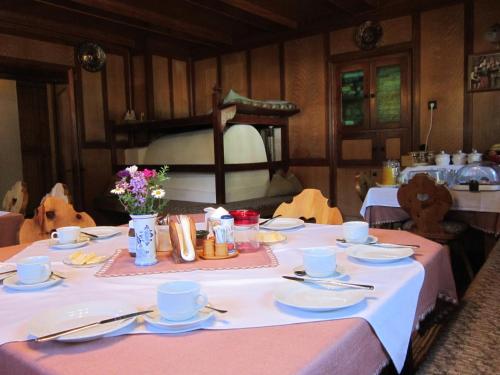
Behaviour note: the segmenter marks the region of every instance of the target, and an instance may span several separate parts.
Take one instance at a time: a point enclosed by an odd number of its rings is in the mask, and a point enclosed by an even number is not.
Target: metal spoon
[[[227,313],[228,312],[227,310],[223,310],[221,309],[215,308],[209,305],[205,305],[205,308],[207,308],[223,314],[223,313]]]

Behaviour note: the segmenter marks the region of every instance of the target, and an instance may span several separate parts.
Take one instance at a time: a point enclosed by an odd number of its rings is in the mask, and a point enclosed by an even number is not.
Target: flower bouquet
[[[156,246],[155,225],[158,212],[161,212],[167,203],[165,196],[165,192],[160,183],[168,179],[167,174],[168,166],[163,166],[158,172],[154,170],[145,169],[141,171],[135,165],[118,172],[117,176],[121,179],[115,183],[115,188],[111,190],[111,193],[117,195],[120,201],[133,220],[136,240],[136,255],[135,264],[143,266],[157,263],[156,254]]]

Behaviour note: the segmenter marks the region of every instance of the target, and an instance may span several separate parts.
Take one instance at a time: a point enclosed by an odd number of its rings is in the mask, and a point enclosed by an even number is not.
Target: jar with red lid
[[[259,249],[259,244],[258,237],[260,213],[254,210],[230,210],[230,215],[234,217],[234,237],[236,249],[239,251],[249,251]]]

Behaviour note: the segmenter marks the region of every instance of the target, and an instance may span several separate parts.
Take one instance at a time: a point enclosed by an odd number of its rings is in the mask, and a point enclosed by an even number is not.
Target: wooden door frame
[[[54,83],[65,83],[68,85],[70,116],[73,130],[72,144],[70,145],[75,152],[72,152],[73,183],[74,189],[73,194],[74,202],[77,207],[81,207],[83,201],[81,171],[81,158],[80,135],[75,98],[75,89],[74,66],[49,63],[23,59],[0,56],[0,78],[20,80],[30,80],[39,82]]]

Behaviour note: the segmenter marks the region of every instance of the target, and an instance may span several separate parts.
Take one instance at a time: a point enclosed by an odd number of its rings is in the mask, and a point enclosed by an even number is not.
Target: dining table
[[[84,247],[84,251],[101,251],[114,256],[101,268],[73,268],[60,261],[75,250],[53,250],[44,242],[0,248],[0,267],[9,268],[24,256],[46,254],[50,256],[55,269],[67,277],[62,283],[44,291],[12,292],[3,287],[0,291],[0,320],[8,322],[11,338],[0,346],[0,374],[138,374],[266,374],[376,374],[391,363],[391,357],[383,342],[392,338],[380,338],[376,333],[398,331],[399,305],[411,304],[408,336],[434,308],[439,298],[456,303],[457,296],[447,247],[409,232],[371,228],[370,235],[376,236],[381,243],[413,244],[415,252],[413,256],[400,262],[379,264],[366,264],[347,256],[337,240],[342,237],[342,227],[338,225],[307,224],[284,232],[286,241],[261,248],[277,260],[264,267],[214,268],[150,272],[146,270],[135,275],[113,275],[108,273],[113,266],[110,262],[122,256],[127,243],[127,228],[120,228],[120,233],[110,239],[91,241]],[[54,341],[38,343],[28,337],[27,321],[35,319],[40,308],[58,307],[73,302],[100,299],[127,298],[132,302],[153,301],[157,285],[175,279],[195,279],[208,291],[209,301],[215,307],[229,310],[227,314],[216,314],[216,326],[184,333],[167,334],[160,331],[118,335],[85,342],[69,343]],[[281,279],[280,274],[293,274],[293,266],[300,258],[300,249],[312,246],[335,246],[343,266],[356,274],[358,281],[373,282],[378,293],[366,299],[357,309],[369,309],[386,290],[391,294],[393,310],[381,310],[376,318],[383,328],[374,329],[369,321],[350,311],[335,313],[302,321],[300,313],[282,306],[269,295],[267,285],[295,282]],[[422,281],[418,283],[414,301],[407,301],[404,290],[399,288],[393,274],[405,280],[405,270],[416,270]],[[249,324],[231,328],[231,324],[243,318],[266,320],[267,316],[258,316],[264,307],[282,319],[266,325]],[[377,278],[365,280],[362,275],[376,273]],[[205,226],[199,214],[197,228]],[[246,254],[241,253],[236,259],[243,261]],[[406,346],[400,356],[406,357]],[[220,290],[222,283],[228,291]]]
[[[18,236],[19,230],[24,220],[24,216],[22,214],[4,211],[0,211],[0,247],[10,246],[19,243]]]
[[[476,192],[462,191],[450,189],[453,203],[446,217],[449,220],[461,221],[482,232],[496,236],[500,235],[500,191],[484,191]],[[410,219],[409,214],[400,207],[397,197],[398,187],[372,187],[368,191],[361,208],[360,213],[363,218],[372,226],[402,222]]]

